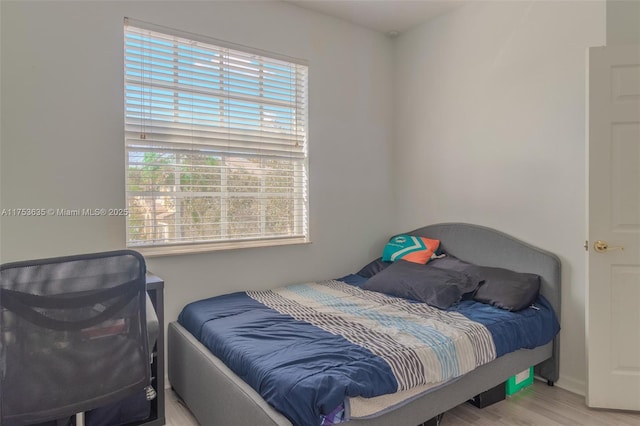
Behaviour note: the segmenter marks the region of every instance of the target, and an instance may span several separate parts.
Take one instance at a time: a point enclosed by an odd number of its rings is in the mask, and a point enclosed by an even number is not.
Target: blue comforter
[[[372,397],[429,383],[440,383],[459,376],[506,353],[522,348],[533,348],[548,343],[559,330],[558,322],[548,303],[541,297],[536,304],[536,308],[514,313],[471,301],[464,301],[448,311],[443,311],[430,306],[359,289],[356,277],[346,277],[343,281],[304,284],[260,292],[240,292],[199,301],[187,305],[179,316],[179,322],[241,378],[254,388],[264,399],[296,425],[315,425],[350,397]]]

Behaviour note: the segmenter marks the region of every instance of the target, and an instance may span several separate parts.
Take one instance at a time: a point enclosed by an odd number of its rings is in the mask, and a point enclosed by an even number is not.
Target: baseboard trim
[[[574,379],[570,377],[564,376],[561,374],[559,379],[556,385],[561,388],[571,392],[582,396],[586,396],[586,382],[584,381]]]

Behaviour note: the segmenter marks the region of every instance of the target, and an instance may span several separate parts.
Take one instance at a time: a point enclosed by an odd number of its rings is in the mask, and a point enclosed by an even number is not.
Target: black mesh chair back
[[[150,383],[150,361],[146,325],[145,260],[139,253],[127,250],[3,264],[0,270],[0,424],[8,426],[33,424],[69,416],[114,402],[143,389]]]

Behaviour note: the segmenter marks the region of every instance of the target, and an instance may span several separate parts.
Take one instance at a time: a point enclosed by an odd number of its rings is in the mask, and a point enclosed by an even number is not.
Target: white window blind
[[[125,76],[125,129],[127,170],[126,185],[128,209],[127,240],[130,247],[236,242],[240,245],[253,240],[291,240],[298,243],[308,239],[307,65],[265,53],[182,34],[125,20],[124,54]]]

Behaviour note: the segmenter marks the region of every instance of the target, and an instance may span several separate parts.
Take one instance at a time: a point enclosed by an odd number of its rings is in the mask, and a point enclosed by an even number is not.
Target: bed
[[[265,401],[263,397],[229,368],[179,322],[171,322],[168,329],[168,371],[170,384],[202,425],[292,425],[291,421]],[[342,423],[346,425],[418,425],[500,384],[513,375],[535,365],[535,375],[547,380],[550,386],[558,379],[559,342],[557,333],[549,343],[529,349],[521,349],[507,353],[425,393],[419,392],[401,402],[394,400],[394,395],[365,399],[376,403],[384,397],[386,410],[362,415]],[[449,255],[473,264],[506,269],[523,273],[537,274],[540,278],[540,293],[560,320],[560,261],[554,254],[530,245],[506,234],[486,227],[461,223],[445,223],[422,227],[406,234],[440,240],[440,248]],[[340,282],[331,285],[342,286]]]

